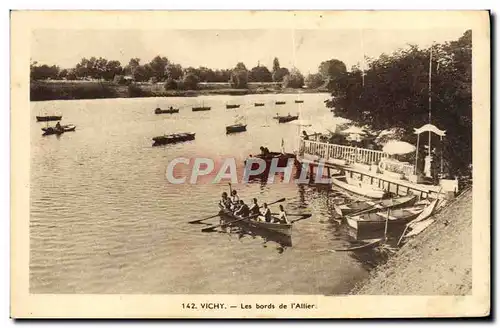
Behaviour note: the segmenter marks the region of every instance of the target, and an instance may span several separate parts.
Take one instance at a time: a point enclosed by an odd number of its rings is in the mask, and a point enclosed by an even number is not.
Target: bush
[[[165,83],[164,86],[165,90],[177,90],[178,88],[178,82],[175,80],[171,78],[168,78]]]

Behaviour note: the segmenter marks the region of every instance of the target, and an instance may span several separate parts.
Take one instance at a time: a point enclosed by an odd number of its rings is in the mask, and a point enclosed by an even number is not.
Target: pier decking
[[[379,151],[319,142],[307,140],[301,140],[298,160],[302,163],[308,165],[312,171],[321,163],[327,170],[334,169],[343,171],[350,176],[363,182],[383,189],[398,195],[404,196],[410,193],[420,196],[422,198],[434,198],[440,196],[440,186],[419,184],[398,178],[392,173],[378,173],[378,164],[382,158],[389,158],[389,155]],[[403,166],[405,173],[412,174],[413,166]]]

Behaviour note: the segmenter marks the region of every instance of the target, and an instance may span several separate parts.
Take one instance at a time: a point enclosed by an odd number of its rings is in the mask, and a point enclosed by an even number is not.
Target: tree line
[[[126,66],[122,66],[118,60],[110,60],[100,57],[83,58],[74,68],[62,69],[57,66],[40,65],[36,62],[30,63],[30,77],[32,81],[43,80],[86,80],[91,79],[96,80],[113,81],[120,84],[126,84],[132,82],[149,82],[153,83],[164,82],[165,89],[170,90],[180,89],[191,90],[197,89],[198,83],[203,82],[229,83],[232,88],[243,89],[247,88],[249,82],[260,82],[265,83],[276,82],[285,88],[302,88],[304,85],[309,88],[316,88],[327,87],[336,76],[346,71],[345,64],[335,59],[323,62],[318,68],[318,73],[310,74],[305,78],[301,72],[295,68],[290,69],[280,66],[279,58],[274,58],[272,71],[265,66],[259,65],[249,69],[241,62],[237,63],[234,68],[226,69],[212,69],[204,67],[190,67],[184,68],[165,57],[157,55],[149,63],[141,64],[140,58],[131,58]]]
[[[448,132],[444,139],[443,148],[446,169],[451,172],[466,172],[472,159],[472,33],[469,29],[458,40],[432,45],[432,83],[429,91],[429,73],[431,53],[431,47],[421,49],[414,45],[399,50],[389,55],[384,54],[377,58],[366,58],[367,68],[363,70],[358,66],[354,66],[351,71],[340,74],[330,81],[330,88],[333,97],[326,105],[335,108],[336,115],[348,118],[360,123],[369,125],[376,129],[399,127],[405,128],[407,141],[414,143],[416,139],[413,129],[429,123],[429,92],[431,96],[431,123]],[[441,146],[440,140],[436,140],[432,145]],[[425,151],[423,142],[421,151]]]

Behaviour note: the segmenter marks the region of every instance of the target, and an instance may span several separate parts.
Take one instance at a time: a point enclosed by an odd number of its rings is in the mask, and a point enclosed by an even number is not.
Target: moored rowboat
[[[246,131],[246,126],[248,125],[239,124],[235,124],[226,127],[226,134],[236,133],[238,132],[242,132]]]
[[[278,105],[282,105],[286,104],[286,101],[276,101],[275,104]]]
[[[285,123],[293,121],[298,119],[299,117],[298,115],[292,116],[293,115],[288,115],[286,116],[276,116],[272,118],[279,120],[277,121],[280,123]]]
[[[36,116],[36,120],[39,122],[46,121],[60,121],[62,118],[62,116]]]
[[[409,195],[378,201],[355,201],[350,203],[344,204],[333,204],[334,208],[337,214],[344,216],[356,213],[362,212],[366,213],[374,211],[378,211],[390,208],[393,209],[412,205],[416,202],[417,197],[413,195]]]
[[[211,110],[211,107],[192,107],[192,111],[194,112],[195,111],[207,111]]]
[[[231,109],[238,108],[241,106],[238,104],[227,104],[226,107],[227,109]]]
[[[364,232],[383,231],[385,228],[386,220],[389,227],[400,225],[404,225],[416,218],[423,212],[426,207],[425,205],[422,205],[413,207],[382,211],[374,213],[367,213],[355,216],[347,216],[346,219],[348,225],[353,228]]]
[[[179,113],[179,109],[170,108],[170,109],[163,110],[160,108],[156,108],[155,110],[155,114],[168,114]]]
[[[194,140],[195,138],[195,133],[178,133],[180,134],[175,134],[160,136],[152,138],[153,142],[154,140],[153,146],[155,146],[169,144],[187,141]]]
[[[254,106],[257,107],[263,106],[266,104],[262,103],[254,103]]]
[[[288,236],[291,236],[292,230],[292,224],[287,224],[273,223],[263,222],[257,221],[253,219],[246,219],[235,223],[238,224],[245,225],[245,226],[263,229]],[[226,210],[222,210],[218,213],[222,219],[229,222],[239,220],[243,219],[242,218],[233,214],[231,211]]]

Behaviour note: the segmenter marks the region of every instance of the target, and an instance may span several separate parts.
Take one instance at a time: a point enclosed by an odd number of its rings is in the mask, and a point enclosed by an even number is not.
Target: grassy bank
[[[212,83],[200,84],[198,90],[165,90],[163,83],[152,84],[148,83],[136,84],[129,86],[116,84],[112,82],[82,81],[35,81],[30,84],[30,101],[57,100],[82,99],[117,98],[152,97],[191,97],[207,95],[235,95],[285,93],[293,94],[297,93],[312,93],[325,92],[325,90],[289,89],[283,89],[278,85],[274,83],[250,83],[247,89],[231,89],[228,83]]]
[[[361,282],[352,290],[350,294],[365,295],[470,295],[472,287],[472,191],[468,190],[453,201],[439,213],[435,215],[435,222],[420,234],[410,240],[385,264],[375,269],[367,280]]]

